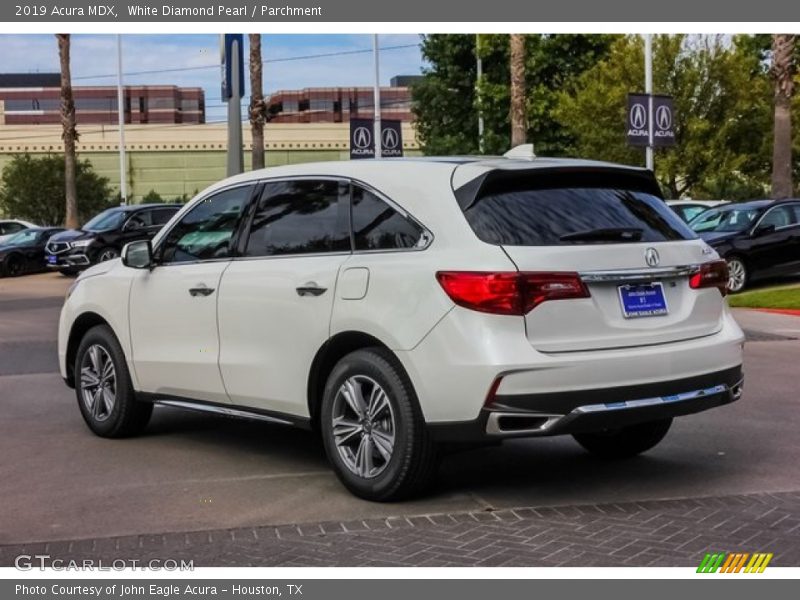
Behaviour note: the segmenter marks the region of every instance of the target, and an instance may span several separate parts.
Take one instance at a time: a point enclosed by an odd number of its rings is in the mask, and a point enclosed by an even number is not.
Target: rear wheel
[[[729,275],[727,287],[731,293],[736,293],[742,291],[748,283],[749,273],[745,263],[743,259],[737,256],[733,256],[726,259]]]
[[[407,376],[391,353],[381,348],[371,348],[354,352],[341,359],[329,376],[324,392],[320,417],[322,435],[327,455],[339,479],[354,495],[376,501],[397,500],[421,493],[431,484],[438,468],[439,451],[430,437],[419,409],[413,388]]]
[[[74,368],[76,396],[81,413],[86,423],[93,432],[101,437],[116,438],[134,435],[142,431],[146,426],[150,418],[153,406],[149,403],[140,402],[136,400],[123,352],[112,330],[107,325],[99,325],[90,329],[84,336],[77,351]]]
[[[576,434],[572,435],[578,443],[589,452],[599,457],[612,459],[633,457],[654,447],[664,438],[672,423],[672,418],[628,426],[618,429],[587,433]]]
[[[59,269],[59,271],[62,275],[70,277],[73,277],[79,273],[79,270],[70,268],[62,268],[64,269]]]

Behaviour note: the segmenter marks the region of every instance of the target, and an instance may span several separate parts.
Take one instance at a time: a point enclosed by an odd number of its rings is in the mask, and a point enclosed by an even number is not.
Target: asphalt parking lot
[[[751,339],[746,348],[746,389],[744,399],[732,405],[677,420],[665,441],[643,457],[623,462],[604,462],[586,455],[571,438],[523,440],[446,457],[434,493],[425,499],[393,505],[359,501],[344,490],[327,467],[321,445],[309,432],[158,407],[146,435],[125,441],[95,438],[82,423],[73,395],[57,374],[55,347],[58,312],[69,280],[55,273],[0,280],[0,564],[7,564],[13,553],[32,544],[73,556],[151,552],[193,557],[210,564],[567,564],[583,556],[583,564],[680,564],[698,562],[704,549],[775,552],[775,564],[800,565],[800,436],[796,366],[800,360],[800,318],[745,311],[735,313]],[[719,546],[732,543],[751,544],[742,548]]]

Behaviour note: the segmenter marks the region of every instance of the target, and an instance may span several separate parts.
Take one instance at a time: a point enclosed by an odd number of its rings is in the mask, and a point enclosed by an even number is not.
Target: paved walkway
[[[196,566],[683,566],[697,566],[706,552],[774,552],[772,566],[795,566],[800,564],[800,491],[686,499],[514,509],[337,522],[55,542],[0,547],[0,566],[11,566],[17,554],[46,554],[66,560],[101,559],[149,560],[154,559],[193,560]]]

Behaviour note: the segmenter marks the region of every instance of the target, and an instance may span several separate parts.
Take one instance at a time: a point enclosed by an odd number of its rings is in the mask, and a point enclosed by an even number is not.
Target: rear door
[[[471,202],[462,205],[468,221],[480,240],[501,246],[521,272],[577,272],[590,292],[590,297],[544,302],[525,315],[527,336],[535,348],[548,353],[616,348],[670,342],[712,334],[720,329],[723,305],[717,289],[694,290],[689,287],[690,266],[709,260],[703,245],[673,211],[663,201],[652,177],[633,171],[541,170],[490,173]]]
[[[757,269],[767,271],[789,267],[798,259],[795,252],[794,238],[798,235],[798,224],[791,204],[783,204],[769,209],[763,216],[753,230],[751,237],[751,246],[750,255],[753,266]],[[765,232],[762,227],[772,227]]]

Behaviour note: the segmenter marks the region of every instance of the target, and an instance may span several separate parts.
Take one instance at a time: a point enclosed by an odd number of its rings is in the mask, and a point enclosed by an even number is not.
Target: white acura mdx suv
[[[673,418],[732,402],[742,394],[742,334],[723,299],[727,280],[725,263],[666,206],[651,172],[612,164],[540,158],[441,158],[331,162],[270,168],[226,179],[193,198],[152,240],[128,243],[119,259],[91,267],[71,286],[59,320],[60,374],[75,390],[82,415],[92,432],[105,437],[130,436],[145,428],[155,403],[267,420],[319,430],[335,473],[353,494],[373,500],[392,500],[421,492],[435,475],[441,442],[484,442],[507,438],[571,434],[588,451],[604,457],[628,457],[650,449],[664,437]]]

